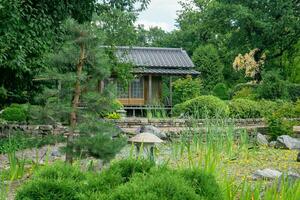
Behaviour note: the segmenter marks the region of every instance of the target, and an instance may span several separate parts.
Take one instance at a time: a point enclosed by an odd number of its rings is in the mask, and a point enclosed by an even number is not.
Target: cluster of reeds
[[[266,186],[263,181],[250,182],[247,178],[237,181],[234,176],[228,173],[224,167],[227,161],[238,159],[241,157],[247,158],[251,152],[250,149],[256,148],[250,139],[248,132],[242,129],[238,129],[231,123],[223,119],[207,119],[205,122],[204,128],[200,128],[197,121],[191,124],[190,128],[182,133],[180,138],[178,141],[171,144],[173,164],[180,168],[188,167],[193,168],[199,168],[203,170],[216,176],[223,189],[224,199],[229,200],[295,200],[300,199],[300,180],[291,185],[287,180],[277,180],[270,186]],[[278,188],[279,181],[281,186]]]

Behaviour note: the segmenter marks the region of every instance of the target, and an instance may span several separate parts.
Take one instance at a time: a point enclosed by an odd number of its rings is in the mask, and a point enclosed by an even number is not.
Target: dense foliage
[[[68,199],[129,199],[135,200],[144,199],[186,199],[194,200],[204,198],[215,200],[219,200],[223,199],[222,193],[215,179],[212,175],[207,174],[200,170],[187,169],[183,170],[173,170],[160,166],[155,167],[154,163],[148,160],[130,160],[123,160],[113,164],[99,174],[92,172],[82,172],[76,167],[59,163],[44,168],[37,172],[30,181],[21,187],[17,194],[16,199],[40,199],[44,197],[55,199],[65,198]]]
[[[187,78],[182,78],[178,79],[172,83],[173,97],[173,103],[174,105],[196,97],[201,95],[200,94],[202,88],[202,84],[199,78],[194,79],[190,76],[185,77]]]
[[[215,0],[209,1],[189,0],[182,3],[183,7],[178,16],[178,29],[169,33],[159,32],[159,35],[155,29],[141,31],[137,34],[142,37],[146,35],[156,35],[151,38],[151,44],[143,42],[141,44],[174,47],[183,47],[192,57],[198,71],[200,71],[204,90],[210,93],[213,88],[219,83],[225,83],[228,87],[233,89],[238,84],[252,81],[259,86],[259,90],[254,92],[258,94],[258,98],[272,99],[285,98],[295,101],[299,98],[299,94],[295,88],[299,88],[300,72],[299,68],[300,64],[300,40],[299,5],[296,1],[290,0],[284,1],[278,0],[270,1],[266,0],[254,2],[250,0],[242,1]],[[286,91],[286,88],[292,85],[290,91]],[[272,81],[271,76],[275,76]]]
[[[255,101],[247,99],[242,99],[238,98],[240,99],[235,99],[231,101],[230,100],[229,106],[230,112],[230,116],[233,118],[260,118],[261,116],[261,109],[258,103]]]
[[[229,115],[229,109],[227,104],[217,97],[210,95],[206,96],[200,96],[193,99],[188,100],[180,104],[175,105],[173,112],[176,115],[180,115],[191,116],[197,118],[202,118],[221,117],[225,117]]]

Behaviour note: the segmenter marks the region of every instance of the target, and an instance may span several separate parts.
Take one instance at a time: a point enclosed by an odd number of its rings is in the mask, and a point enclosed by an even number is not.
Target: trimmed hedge
[[[187,116],[191,116],[197,118],[204,118],[221,117],[225,117],[229,115],[229,109],[227,104],[219,98],[211,95],[207,95],[205,96],[200,96],[180,104],[175,105],[173,111],[174,115],[176,116],[183,114]]]

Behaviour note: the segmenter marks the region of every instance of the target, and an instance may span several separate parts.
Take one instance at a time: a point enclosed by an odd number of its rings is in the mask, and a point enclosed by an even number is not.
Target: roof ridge
[[[178,51],[186,51],[182,49],[184,48],[175,48],[159,47],[149,47],[133,46],[116,46],[117,49],[135,49],[150,50],[163,50]]]

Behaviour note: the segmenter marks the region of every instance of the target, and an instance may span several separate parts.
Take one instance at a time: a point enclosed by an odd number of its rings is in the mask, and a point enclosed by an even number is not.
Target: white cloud
[[[154,27],[159,27],[166,31],[170,31],[174,30],[174,26],[171,24],[169,24],[164,22],[160,22],[148,21],[140,20],[135,24],[137,25],[141,24],[145,26],[143,27],[147,30],[149,30],[149,28]]]
[[[144,24],[145,27],[148,28],[152,26],[158,26],[167,31],[171,31],[171,30],[175,29],[175,24],[177,16],[176,12],[181,9],[180,4],[179,6],[178,0],[151,0],[151,2],[147,9],[141,13],[140,14],[139,18],[136,24]]]

